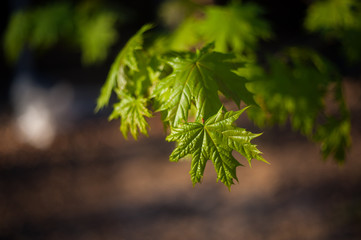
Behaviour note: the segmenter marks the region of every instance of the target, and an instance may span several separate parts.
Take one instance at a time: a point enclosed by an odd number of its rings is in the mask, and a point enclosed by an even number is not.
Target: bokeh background
[[[248,130],[265,133],[255,141],[271,165],[255,162],[250,169],[244,160],[245,166],[237,169],[239,181],[230,191],[221,183],[217,183],[213,166],[209,163],[202,183],[193,187],[189,175],[190,162],[169,163],[168,158],[174,144],[166,142],[162,124],[158,114],[149,120],[150,128],[149,137],[142,136],[138,141],[124,139],[119,130],[119,121],[107,121],[110,108],[94,114],[96,99],[113,60],[128,38],[144,24],[150,22],[162,22],[162,16],[167,12],[166,1],[147,0],[101,2],[115,17],[105,20],[104,27],[110,22],[116,31],[99,41],[109,45],[106,56],[98,56],[95,48],[92,55],[84,56],[84,48],[93,46],[88,37],[96,23],[92,23],[90,30],[82,35],[69,35],[81,39],[74,42],[68,41],[67,36],[42,48],[44,42],[39,42],[39,48],[22,50],[16,61],[6,57],[5,50],[1,47],[0,138],[0,239],[228,239],[273,239],[277,240],[300,239],[328,240],[333,239],[361,239],[361,126],[359,122],[361,110],[361,90],[360,67],[349,68],[340,63],[344,75],[343,86],[347,105],[351,112],[352,146],[342,167],[331,160],[323,161],[317,145],[298,133],[293,132],[289,124],[262,129],[258,128],[244,115],[239,124]],[[278,3],[267,1],[258,1],[266,10],[274,31],[278,38],[277,45],[305,40],[302,24],[309,1],[300,1],[282,1]],[[48,5],[49,1],[6,1],[1,9],[1,35],[4,36],[12,15],[16,10]],[[85,19],[103,19],[100,8],[93,7],[89,14],[84,10]],[[72,1],[67,6],[80,6],[78,1]],[[216,1],[221,5],[227,1]],[[203,4],[211,1],[197,1]]]

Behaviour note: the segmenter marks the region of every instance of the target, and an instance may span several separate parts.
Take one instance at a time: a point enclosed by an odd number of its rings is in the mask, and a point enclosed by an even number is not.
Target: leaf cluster
[[[248,104],[254,104],[252,95],[245,86],[247,81],[233,72],[242,65],[233,61],[235,56],[231,54],[225,54],[213,51],[215,44],[210,44],[199,50],[194,53],[173,53],[165,59],[172,68],[173,72],[161,81],[156,87],[153,93],[155,96],[158,110],[165,112],[165,121],[170,122],[173,127],[179,124],[179,123],[188,119],[188,113],[193,103],[196,110],[196,121],[207,118],[216,113],[222,104],[218,94],[219,91],[225,96],[231,99],[239,106],[241,100]]]
[[[243,104],[252,106],[247,113],[255,123],[262,127],[272,124],[284,124],[289,122],[294,129],[320,144],[322,153],[325,158],[331,156],[340,163],[345,160],[347,149],[351,146],[350,133],[350,116],[343,97],[341,79],[336,67],[313,49],[296,46],[288,46],[275,54],[270,54],[265,62],[260,64],[255,54],[258,42],[273,36],[267,21],[262,18],[263,11],[258,5],[233,1],[230,5],[197,7],[194,14],[188,13],[184,20],[172,33],[161,36],[145,47],[143,35],[152,27],[147,24],[134,35],[120,52],[112,66],[105,84],[98,99],[97,110],[107,105],[113,91],[117,95],[118,101],[114,106],[110,119],[120,118],[120,128],[125,138],[129,131],[136,140],[139,132],[147,135],[147,118],[151,117],[153,112],[160,112],[165,126],[171,130],[167,140],[178,143],[169,159],[176,162],[190,155],[192,159],[190,173],[193,184],[202,181],[205,165],[208,160],[212,161],[220,181],[229,187],[237,180],[236,168],[241,165],[232,155],[232,151],[237,151],[249,161],[253,159],[265,162],[256,146],[250,141],[258,136],[234,125],[234,123],[245,109],[230,112],[223,106],[222,98],[230,99],[239,107]],[[351,11],[348,4],[355,5],[354,1],[328,0],[323,2],[316,2],[311,6],[305,21],[305,26],[311,31],[343,32],[358,31],[358,19],[353,11],[357,12],[358,7]],[[336,18],[327,24],[327,18],[318,17],[322,4],[331,9]],[[330,109],[330,103],[336,108]]]
[[[152,111],[160,112],[165,126],[170,126],[171,132],[167,139],[169,141],[178,141],[178,146],[170,157],[170,161],[177,161],[191,153],[193,157],[191,171],[191,178],[194,184],[201,181],[206,161],[211,159],[215,167],[218,177],[228,188],[234,183],[233,179],[237,180],[236,167],[241,165],[232,155],[232,150],[239,151],[249,162],[253,159],[265,161],[261,156],[261,152],[250,141],[259,135],[248,132],[244,129],[231,125],[245,109],[236,112],[228,111],[223,107],[220,96],[221,95],[234,101],[239,107],[242,101],[250,105],[254,104],[253,95],[246,87],[247,80],[237,75],[235,71],[243,65],[236,60],[235,55],[218,52],[214,51],[214,43],[209,44],[195,52],[170,52],[154,56],[154,50],[144,48],[144,34],[153,26],[145,25],[131,38],[119,53],[112,66],[97,102],[97,111],[107,105],[110,100],[112,92],[116,93],[118,101],[113,105],[113,111],[109,119],[121,118],[120,129],[125,138],[130,133],[136,140],[139,132],[147,135],[148,125],[146,119],[152,116]],[[194,122],[189,121],[193,116],[194,112]]]

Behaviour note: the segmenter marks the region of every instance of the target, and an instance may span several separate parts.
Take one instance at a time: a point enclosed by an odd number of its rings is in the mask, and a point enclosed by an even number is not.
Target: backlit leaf
[[[101,89],[101,93],[97,101],[96,112],[102,108],[107,105],[111,96],[112,91],[117,87],[121,92],[125,86],[127,81],[127,77],[125,73],[127,67],[134,71],[138,70],[138,65],[134,51],[142,49],[143,39],[142,34],[153,26],[148,24],[142,27],[127,43],[124,47],[119,53],[113,63],[109,72],[105,83]]]
[[[135,98],[127,95],[123,95],[121,101],[115,104],[113,112],[109,118],[110,120],[120,118],[121,120],[121,124],[120,129],[124,137],[126,139],[129,131],[136,140],[138,137],[138,131],[145,135],[147,135],[147,129],[149,126],[144,117],[150,117],[152,116],[150,112],[147,108],[147,99],[143,98]]]
[[[167,77],[159,82],[154,92],[159,105],[158,110],[166,112],[166,120],[175,126],[181,122],[186,122],[188,119],[188,114],[192,104],[194,104],[196,111],[196,120],[205,119],[217,112],[221,105],[221,102],[218,95],[219,90],[226,96],[233,99],[238,106],[242,100],[249,104],[254,103],[252,95],[245,86],[245,79],[237,75],[232,71],[238,68],[239,64],[232,63],[233,55],[215,52],[213,50],[214,44],[210,44],[195,53],[184,54],[180,53],[174,53],[167,59],[167,63],[172,66],[173,72]]]
[[[171,133],[167,138],[168,141],[177,141],[178,145],[170,156],[170,161],[178,161],[188,155],[192,156],[191,168],[190,173],[193,184],[201,182],[207,161],[211,160],[217,173],[218,179],[222,182],[229,188],[234,183],[234,179],[238,181],[235,168],[241,165],[232,155],[233,150],[239,151],[250,162],[252,158],[263,161],[265,160],[260,156],[261,152],[249,142],[259,134],[253,134],[241,128],[236,127],[232,123],[239,118],[244,109],[235,112],[231,111],[223,113],[222,108],[217,113],[206,120],[205,123],[193,122],[185,123],[171,129]]]

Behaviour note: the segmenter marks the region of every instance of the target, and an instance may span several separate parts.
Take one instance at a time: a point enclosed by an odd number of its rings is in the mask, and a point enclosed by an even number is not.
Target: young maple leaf
[[[135,140],[137,140],[138,134],[138,130],[142,133],[147,136],[147,129],[149,126],[144,117],[150,117],[153,115],[149,111],[146,106],[147,102],[147,99],[141,97],[135,98],[131,96],[127,95],[122,95],[122,100],[118,103],[114,104],[114,109],[112,113],[109,118],[109,120],[116,119],[120,117],[121,119],[121,124],[120,129],[125,139],[127,139],[127,135],[130,130],[130,134],[131,133]]]
[[[229,188],[234,183],[233,179],[238,180],[236,174],[236,167],[242,165],[231,155],[234,149],[244,156],[250,162],[252,158],[266,162],[260,154],[262,153],[249,141],[260,135],[251,133],[241,128],[231,125],[242,113],[246,108],[235,112],[231,111],[223,113],[222,108],[217,113],[206,120],[204,124],[196,122],[185,123],[171,129],[171,134],[167,137],[167,141],[177,141],[178,145],[170,156],[170,161],[178,161],[191,153],[192,158],[190,174],[193,184],[199,183],[202,179],[206,163],[210,159],[213,163],[219,180],[225,184]]]
[[[146,95],[147,89],[151,83],[149,78],[147,69],[149,61],[140,51],[143,47],[143,33],[151,28],[153,26],[148,24],[142,27],[127,43],[123,49],[119,53],[110,70],[106,81],[101,90],[101,93],[97,101],[96,111],[107,105],[113,91],[117,94],[119,102],[115,104],[109,120],[121,118],[121,122],[120,129],[126,139],[129,131],[134,138],[137,139],[139,132],[147,136],[147,128],[149,127],[145,117],[151,117],[151,113],[147,108],[148,99]]]
[[[238,106],[242,100],[249,104],[255,104],[252,95],[245,86],[248,81],[232,72],[241,66],[233,62],[234,55],[221,53],[212,51],[215,44],[210,44],[195,53],[184,54],[180,53],[174,53],[166,62],[173,67],[173,72],[164,79],[159,82],[153,94],[154,94],[158,103],[158,111],[164,111],[166,116],[165,120],[170,122],[174,127],[182,121],[186,122],[188,118],[188,114],[192,103],[195,103],[196,111],[196,120],[205,119],[216,113],[222,105],[217,92],[220,91],[226,96],[233,99]]]
[[[96,112],[98,111],[109,103],[110,98],[113,90],[118,86],[118,91],[122,91],[126,84],[127,80],[126,81],[125,71],[126,67],[134,71],[138,71],[138,63],[136,58],[135,51],[143,48],[143,33],[152,28],[152,25],[146,24],[129,40],[121,51],[120,51],[111,67],[109,72],[105,83],[101,89],[101,93],[97,100]]]

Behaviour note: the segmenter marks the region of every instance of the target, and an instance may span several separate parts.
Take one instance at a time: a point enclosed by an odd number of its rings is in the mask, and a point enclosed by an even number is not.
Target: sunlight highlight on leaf
[[[195,53],[190,53],[185,55],[181,53],[174,53],[166,59],[167,63],[172,66],[173,72],[164,79],[159,82],[155,89],[154,94],[158,103],[158,111],[164,111],[166,115],[166,121],[170,122],[172,126],[176,126],[181,122],[186,122],[188,119],[188,113],[193,102],[197,110],[196,113],[196,120],[198,121],[203,118],[207,118],[218,111],[221,104],[218,94],[219,90],[226,96],[234,100],[238,106],[242,100],[249,104],[254,104],[252,94],[247,89],[245,85],[247,81],[243,78],[237,75],[232,71],[237,69],[239,65],[233,62],[234,55],[215,52],[213,50],[214,45],[210,44]]]
[[[233,122],[238,119],[245,109],[240,110],[235,112],[231,111],[223,113],[222,108],[217,113],[206,120],[204,124],[196,122],[184,123],[177,127],[171,127],[171,133],[166,139],[169,141],[177,141],[178,145],[170,156],[170,161],[178,161],[191,153],[192,158],[190,174],[193,184],[201,182],[207,161],[211,160],[218,175],[218,179],[230,189],[231,185],[234,184],[234,180],[238,181],[236,173],[236,168],[242,165],[232,156],[232,151],[235,150],[245,157],[249,162],[254,159],[266,162],[262,157],[260,151],[250,141],[259,135],[248,132],[244,129],[234,126]]]

